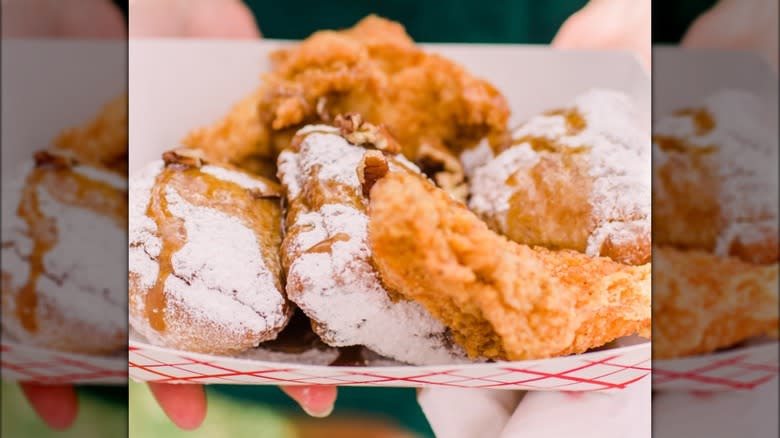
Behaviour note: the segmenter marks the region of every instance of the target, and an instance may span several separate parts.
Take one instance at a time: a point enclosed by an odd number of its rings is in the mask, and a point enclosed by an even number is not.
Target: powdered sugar
[[[78,165],[73,168],[73,171],[93,181],[105,183],[119,190],[127,190],[128,186],[128,182],[127,178],[115,172],[104,169],[100,169],[90,166],[82,165]]]
[[[507,227],[506,219],[509,209],[509,202],[513,192],[506,184],[506,180],[519,169],[532,167],[539,161],[540,157],[526,142],[513,147],[500,154],[494,159],[482,167],[477,169],[474,174],[471,187],[471,197],[468,205],[473,211],[483,215],[488,213],[498,220],[503,230]]]
[[[56,199],[42,183],[36,187],[37,205],[44,217],[54,220],[56,235],[54,246],[43,254],[44,273],[34,282],[37,299],[36,316],[49,321],[39,324],[40,332],[33,334],[22,328],[16,318],[3,318],[4,327],[22,341],[35,343],[46,342],[46,338],[59,339],[62,344],[69,344],[89,352],[105,349],[116,336],[126,331],[126,314],[127,298],[124,279],[126,258],[117,248],[125,247],[126,234],[113,217],[107,217],[88,209],[65,204]],[[15,177],[13,181],[4,181],[4,191],[2,268],[9,278],[11,287],[4,294],[4,312],[14,312],[17,292],[28,280],[33,243],[28,225],[16,214],[26,176],[34,168],[31,163],[22,167],[24,173]],[[91,176],[104,175],[108,172],[81,165],[72,170],[96,182],[105,182],[105,178]],[[64,339],[68,336],[79,336],[75,332],[67,333],[75,327],[84,329],[78,333],[94,333],[93,339]]]
[[[208,165],[200,167],[200,171],[204,173],[209,174],[221,180],[235,183],[242,187],[250,190],[254,189],[259,190],[264,192],[269,190],[269,186],[261,180],[252,177],[242,172],[233,171],[220,166]]]
[[[487,139],[482,139],[477,146],[463,151],[460,156],[460,161],[463,167],[464,173],[468,178],[472,178],[476,169],[487,163],[494,158],[494,154],[489,142]]]
[[[288,272],[288,295],[307,315],[320,324],[320,334],[327,343],[335,346],[364,345],[383,355],[414,364],[454,363],[466,360],[463,352],[449,343],[446,328],[431,316],[421,305],[410,301],[392,302],[371,263],[371,253],[367,241],[368,216],[352,206],[333,203],[324,205],[316,210],[297,214],[295,223],[288,225],[287,250],[295,255]],[[352,145],[334,132],[323,133],[320,129],[305,128],[309,133],[301,143],[299,152],[284,151],[279,157],[279,176],[293,203],[307,181],[304,176],[309,175],[313,166],[319,166],[319,179],[347,185],[361,192],[356,170],[366,149]],[[305,250],[332,238],[330,251],[309,252]],[[344,239],[332,239],[337,235],[348,236]],[[400,169],[391,164],[391,171]]]
[[[715,179],[720,183],[718,194],[721,219],[726,225],[718,239],[715,251],[718,255],[727,256],[732,243],[738,240],[745,244],[759,242],[770,233],[777,236],[778,194],[777,164],[778,160],[778,139],[771,126],[776,126],[776,117],[768,103],[745,91],[726,89],[718,92],[705,99],[699,106],[708,112],[714,123],[710,130],[701,133],[691,115],[672,115],[661,120],[655,126],[655,134],[682,139],[689,148],[713,148],[716,171]],[[656,145],[653,151],[660,167],[668,158],[671,153]],[[663,184],[656,184],[660,197],[664,197]],[[678,175],[682,179],[688,176]]]
[[[514,138],[534,137],[547,139],[563,152],[568,148],[579,151],[585,148],[592,185],[590,196],[594,226],[598,233],[591,236],[586,253],[593,256],[598,255],[604,238],[609,237],[614,244],[625,240],[635,241],[637,226],[631,222],[642,221],[648,224],[644,229],[649,229],[651,197],[651,151],[649,134],[640,126],[640,115],[628,96],[615,91],[594,89],[576,98],[570,107],[576,110],[585,122],[585,128],[572,133],[564,114],[544,114],[531,118],[513,133]],[[503,232],[507,231],[506,216],[510,207],[510,198],[516,189],[505,182],[515,172],[531,169],[539,160],[542,153],[534,151],[528,142],[522,142],[501,153],[491,161],[474,171],[470,207],[481,216],[494,218]]]
[[[172,256],[173,273],[167,278],[164,287],[168,305],[183,308],[192,319],[209,322],[233,333],[267,331],[284,325],[287,317],[283,309],[284,299],[277,285],[274,275],[266,265],[256,235],[240,219],[214,209],[190,204],[172,187],[166,187],[164,193],[170,214],[183,220],[187,238],[181,249]],[[157,234],[156,224],[146,213],[155,179],[164,166],[157,160],[143,169],[131,182],[129,227],[130,231],[130,271],[137,276],[139,287],[149,288],[155,283],[159,268],[158,261],[162,244]],[[151,340],[161,343],[160,335],[150,328],[144,317],[143,300],[137,300],[135,309],[131,309],[131,322],[134,328]],[[213,171],[207,173],[218,177],[231,171]],[[235,175],[222,179],[228,181],[241,180],[241,176]]]

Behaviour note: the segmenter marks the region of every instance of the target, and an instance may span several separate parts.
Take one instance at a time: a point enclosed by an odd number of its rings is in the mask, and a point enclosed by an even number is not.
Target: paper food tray
[[[41,384],[126,384],[128,374],[126,357],[122,354],[110,357],[82,355],[39,348],[20,344],[3,340],[0,349],[2,356],[1,372],[3,381],[14,381],[31,382]]]
[[[716,353],[685,358],[653,361],[653,390],[662,391],[700,391],[705,392],[739,390],[751,390],[778,377],[778,340],[762,342]]]
[[[2,147],[2,174],[4,178],[18,176],[19,164],[31,162],[34,151],[47,147],[65,129],[82,125],[93,118],[100,108],[126,88],[126,50],[124,41],[49,40],[45,39],[3,40],[3,58],[15,61],[2,63],[2,96],[9,102],[14,102],[12,109],[3,112]],[[123,351],[111,357],[84,355],[46,349],[22,344],[3,333],[0,348],[0,373],[3,381],[21,381],[45,384],[127,384],[127,358]],[[67,109],[51,102],[67,102]]]
[[[172,383],[203,383],[281,385],[323,385],[480,388],[579,391],[609,391],[624,388],[650,374],[650,342],[565,357],[534,361],[438,366],[337,367],[261,361],[190,353],[151,345],[131,338],[129,349],[129,374],[133,380]],[[130,126],[129,173],[158,158],[162,152],[176,146],[189,131],[217,120],[236,102],[258,86],[260,74],[270,68],[268,53],[290,42],[266,41],[133,40],[129,42]],[[565,104],[579,94],[593,88],[611,88],[630,94],[640,108],[647,108],[642,121],[650,132],[650,77],[632,55],[617,52],[583,51],[554,51],[542,46],[436,44],[425,47],[459,62],[475,74],[492,82],[508,99],[516,122],[536,113]]]
[[[261,361],[183,352],[131,340],[129,350],[129,371],[131,379],[164,383],[202,383],[280,385],[335,385],[344,386],[445,387],[526,390],[581,391],[606,391],[623,389],[650,374],[650,342],[635,345],[546,360],[476,364],[432,366],[393,366],[353,367],[323,366]]]
[[[778,88],[777,75],[761,57],[751,53],[739,51],[700,50],[666,46],[653,49],[655,78],[674,78],[674,80],[655,81],[653,88],[653,111],[657,117],[663,117],[675,110],[695,104],[716,92],[725,89],[740,89],[765,98],[770,102],[777,102]],[[660,391],[713,391],[750,390],[771,381],[778,376],[778,342],[769,340],[755,340],[741,347],[711,354],[671,360],[653,360],[653,389]],[[777,120],[771,116],[768,120]]]

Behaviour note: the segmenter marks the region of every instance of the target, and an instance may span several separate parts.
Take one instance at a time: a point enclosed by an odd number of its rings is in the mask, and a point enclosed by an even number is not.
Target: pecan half
[[[386,175],[389,170],[387,159],[379,150],[367,150],[363,156],[357,170],[358,178],[361,184],[363,196],[368,197],[373,186],[379,179]]]
[[[355,145],[366,146],[370,146],[381,151],[394,154],[400,153],[401,149],[400,145],[390,133],[384,125],[374,125],[364,121],[360,114],[354,113],[348,113],[343,115],[338,115],[334,120],[334,125],[340,129],[340,133],[346,140]]]
[[[201,168],[206,162],[206,158],[204,153],[200,149],[184,148],[179,148],[173,150],[167,151],[163,153],[162,158],[166,166],[174,165],[191,168]]]
[[[39,168],[46,167],[60,169],[67,169],[79,163],[73,153],[65,149],[61,149],[54,152],[43,150],[35,152],[34,156],[35,166]]]

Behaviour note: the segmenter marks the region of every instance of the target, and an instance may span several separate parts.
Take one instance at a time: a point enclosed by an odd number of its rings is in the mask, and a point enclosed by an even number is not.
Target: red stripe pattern
[[[596,391],[609,392],[622,389],[648,376],[650,372],[650,343],[566,357],[536,361],[425,367],[406,366],[376,367],[333,367],[286,364],[186,353],[131,341],[129,349],[129,373],[134,380],[167,383],[292,385],[320,385],[402,387],[440,387],[567,391]]]
[[[741,390],[751,390],[775,379],[780,369],[778,365],[778,344],[776,340],[764,343],[709,355],[673,360],[658,360],[653,362],[653,389],[660,391],[694,391],[707,392]]]
[[[126,357],[119,355],[115,357],[97,357],[47,350],[18,344],[3,342],[0,347],[0,374],[4,381],[32,382],[42,384],[126,384],[128,376]]]

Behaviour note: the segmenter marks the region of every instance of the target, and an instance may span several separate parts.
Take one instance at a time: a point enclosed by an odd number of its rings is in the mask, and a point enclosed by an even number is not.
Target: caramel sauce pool
[[[177,165],[168,165],[157,175],[146,213],[155,222],[162,246],[158,261],[159,269],[154,285],[145,294],[145,312],[151,327],[158,331],[166,330],[165,313],[167,303],[164,284],[173,272],[173,256],[188,242],[184,219],[171,214],[165,190],[172,189],[188,203],[196,207],[211,208],[230,216],[240,218],[245,225],[253,231],[261,248],[262,255],[271,270],[280,270],[278,255],[272,249],[278,247],[281,236],[279,228],[280,214],[278,201],[265,198],[278,198],[278,190],[269,186],[267,193],[259,193],[255,190],[246,188],[236,183],[223,180],[194,168]]]

